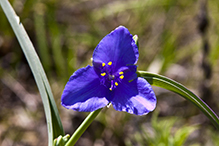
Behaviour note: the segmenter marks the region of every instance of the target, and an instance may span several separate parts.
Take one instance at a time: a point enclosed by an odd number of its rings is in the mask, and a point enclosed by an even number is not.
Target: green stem
[[[102,109],[102,108],[95,111],[90,113],[83,122],[74,133],[66,144],[65,146],[73,146],[81,136],[88,127],[96,117]]]

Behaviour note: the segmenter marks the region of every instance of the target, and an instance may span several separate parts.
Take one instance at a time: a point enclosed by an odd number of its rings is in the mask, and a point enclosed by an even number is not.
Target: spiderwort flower
[[[120,26],[113,31],[102,39],[95,49],[93,55],[93,66],[88,65],[87,67],[77,70],[70,78],[66,85],[61,98],[61,103],[65,108],[72,109],[78,111],[85,112],[89,112],[94,111],[107,105],[111,103],[116,111],[124,111],[129,113],[138,115],[142,115],[146,114],[154,109],[156,105],[156,98],[154,93],[150,85],[146,80],[142,78],[137,76],[136,72],[137,68],[136,64],[139,56],[138,49],[132,37],[127,28]]]

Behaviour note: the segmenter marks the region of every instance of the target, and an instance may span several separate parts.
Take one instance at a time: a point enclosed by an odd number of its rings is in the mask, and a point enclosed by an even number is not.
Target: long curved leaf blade
[[[43,68],[41,63],[33,46],[23,26],[20,22],[19,18],[14,11],[14,10],[8,1],[9,0],[0,0],[0,4],[7,18],[10,23],[15,34],[19,42],[28,62],[31,69],[37,85],[43,102],[45,114],[46,115],[48,134],[48,145],[51,146],[53,145],[53,140],[54,138],[59,136],[60,135],[64,135],[64,131],[61,122],[55,102],[52,94],[50,86]]]
[[[191,102],[201,110],[211,121],[218,130],[219,128],[219,119],[218,117],[212,109],[200,98],[196,95],[181,84],[175,81],[164,76],[159,75],[157,74],[151,73],[144,71],[139,71],[137,72],[139,76],[144,78],[152,85],[160,87],[174,92],[180,95],[186,99],[187,100]]]

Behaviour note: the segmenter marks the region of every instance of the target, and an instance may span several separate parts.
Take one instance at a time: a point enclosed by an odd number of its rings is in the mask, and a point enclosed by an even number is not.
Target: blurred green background
[[[101,1],[95,0],[91,1],[85,0],[9,0],[13,7],[20,18],[38,53],[50,82],[66,134],[72,134],[87,114],[65,109],[60,104],[60,98],[65,85],[72,73],[79,68],[91,63],[92,52],[100,40],[111,31],[120,25],[127,27],[132,35],[137,34],[139,38],[139,53],[138,70],[146,70],[167,76],[181,83],[198,95],[218,114],[219,114],[219,41],[219,1],[195,0],[186,1],[182,0],[109,0]],[[137,116],[115,111],[112,107],[104,109],[97,118],[79,140],[76,146],[174,146],[186,145],[201,146],[219,145],[219,134],[204,114],[199,111],[196,107],[176,94],[160,88],[154,88],[158,101],[156,110],[146,116]],[[47,145],[47,131],[45,117],[41,99],[31,72],[17,40],[1,8],[0,9],[0,146],[36,146]]]

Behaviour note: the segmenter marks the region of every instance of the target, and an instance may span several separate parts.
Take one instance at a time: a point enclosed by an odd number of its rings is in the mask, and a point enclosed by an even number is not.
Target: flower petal
[[[115,91],[112,96],[113,98],[111,102],[114,108],[118,111],[124,111],[133,114],[140,115],[144,115],[148,113],[149,112],[154,110],[156,106],[156,98],[152,88],[150,84],[144,79],[140,77],[139,77],[131,82],[127,82],[120,85],[115,89]]]
[[[95,49],[93,55],[93,62],[94,66],[96,61],[98,63],[100,62],[107,63],[111,61],[113,64],[115,70],[116,70],[122,66],[131,65],[136,64],[138,59],[139,53],[138,55],[138,50],[137,46],[134,41],[132,37],[132,36],[128,30],[128,29],[123,26],[120,26],[117,28],[109,34],[102,39]]]
[[[92,67],[88,65],[86,68],[82,68],[76,71],[70,78],[67,84],[66,85],[61,98],[61,103],[64,107],[78,111],[89,112],[94,111],[105,106],[109,103],[106,97],[109,93],[108,89],[104,86],[100,84],[100,81],[98,75],[97,75]]]

